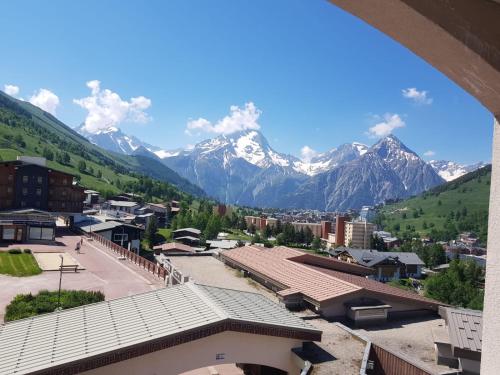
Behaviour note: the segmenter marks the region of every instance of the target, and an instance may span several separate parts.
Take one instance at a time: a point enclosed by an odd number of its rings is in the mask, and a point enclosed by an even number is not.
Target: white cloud
[[[55,94],[49,90],[41,88],[34,95],[29,98],[30,103],[55,116],[56,114],[56,110],[60,103],[59,97]]]
[[[126,121],[134,123],[145,123],[151,120],[149,114],[145,112],[151,105],[151,100],[143,96],[133,97],[128,101],[124,100],[116,93],[108,89],[101,90],[100,81],[96,80],[86,82],[87,87],[91,89],[91,96],[79,99],[74,99],[73,102],[88,111],[84,126],[85,130],[91,133],[96,133],[114,126]]]
[[[369,128],[366,134],[374,138],[379,138],[384,137],[392,133],[395,129],[405,127],[406,125],[402,118],[397,114],[386,113],[381,119],[382,121]]]
[[[430,157],[435,156],[436,153],[434,151],[430,150],[429,150],[425,152],[424,153],[423,155],[427,157]]]
[[[195,120],[189,120],[185,132],[191,136],[195,132],[203,132],[221,134],[229,134],[237,131],[250,130],[256,130],[260,129],[260,125],[257,123],[262,111],[257,108],[253,102],[247,102],[243,108],[234,105],[230,107],[230,114],[219,120],[214,124],[204,118],[199,118]]]
[[[14,97],[18,95],[20,90],[18,86],[9,84],[5,84],[4,87],[3,91],[7,94]]]
[[[428,96],[428,92],[424,90],[420,91],[419,91],[415,88],[406,88],[408,89],[403,89],[402,92],[403,97],[404,97],[413,101],[417,104],[425,105],[429,105],[432,104],[433,100],[432,98]]]
[[[311,159],[315,157],[318,153],[317,151],[306,145],[305,146],[301,148],[301,160],[307,163],[311,161]]]

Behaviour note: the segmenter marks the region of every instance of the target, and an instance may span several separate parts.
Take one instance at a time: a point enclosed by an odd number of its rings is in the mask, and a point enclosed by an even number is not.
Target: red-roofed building
[[[436,301],[423,297],[416,293],[394,287],[366,278],[374,272],[370,268],[345,262],[332,258],[327,258],[305,253],[298,250],[282,246],[269,249],[255,246],[247,246],[223,252],[220,257],[226,264],[242,270],[248,275],[275,292],[288,308],[307,307],[328,318],[343,318],[347,316],[357,322],[364,321],[385,320],[388,314],[393,316],[401,313],[430,312],[437,312],[440,303]]]

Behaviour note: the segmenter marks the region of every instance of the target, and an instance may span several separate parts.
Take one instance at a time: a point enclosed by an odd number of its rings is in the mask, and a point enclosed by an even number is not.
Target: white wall
[[[302,342],[298,340],[253,334],[232,332],[224,332],[218,334],[124,361],[82,373],[88,375],[176,375],[191,370],[220,364],[241,363],[261,364],[281,369],[292,374],[300,374],[300,369],[290,349],[301,346]],[[224,359],[215,359],[218,354],[223,354]]]
[[[500,125],[498,121],[494,119],[494,133],[492,163],[492,173],[490,189],[489,219],[488,226],[488,242],[487,246],[488,252],[486,270],[485,302],[483,316],[482,355],[481,374],[498,374],[498,353],[500,353],[500,339],[499,339],[500,327],[500,297],[500,217]]]

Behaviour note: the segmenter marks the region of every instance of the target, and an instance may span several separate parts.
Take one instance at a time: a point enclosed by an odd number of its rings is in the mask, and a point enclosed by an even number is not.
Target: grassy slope
[[[171,183],[186,192],[196,195],[204,195],[203,191],[180,176],[157,160],[141,156],[129,156],[112,153],[102,149],[91,143],[83,137],[48,113],[26,102],[15,100],[0,91],[0,110],[17,115],[21,119],[26,118],[31,119],[36,125],[45,130],[84,150],[88,156],[84,158],[69,150],[61,150],[59,146],[48,139],[44,139],[34,132],[27,132],[25,127],[15,126],[10,126],[0,121],[0,157],[4,160],[14,160],[19,155],[40,156],[45,147],[55,152],[60,151],[68,151],[71,157],[71,165],[63,165],[53,161],[49,161],[49,166],[64,171],[75,174],[80,174],[82,178],[81,182],[83,186],[100,191],[118,192],[119,190],[109,182],[118,180],[122,182],[136,179],[127,173],[128,171],[148,176],[162,181]],[[79,160],[84,160],[88,166],[94,170],[94,175],[79,173],[77,167]],[[15,137],[19,133],[26,143],[26,147],[22,147],[4,137],[9,136]],[[123,170],[123,173],[117,173],[110,167],[112,163]],[[102,178],[95,177],[98,169],[102,172]]]
[[[468,214],[475,212],[483,212],[488,210],[491,173],[491,167],[489,166],[463,176],[458,179],[435,188],[419,196],[408,199],[397,203],[385,206],[380,210],[383,215],[382,223],[385,229],[392,231],[395,224],[399,223],[402,231],[404,231],[407,225],[414,226],[416,231],[422,235],[428,234],[432,228],[424,229],[424,221],[428,224],[434,223],[435,229],[441,229],[445,223],[447,215],[452,211],[456,212],[463,210],[464,206],[467,210]],[[413,218],[413,211],[420,211],[420,207],[424,213],[417,218]],[[406,212],[406,219],[402,216]]]

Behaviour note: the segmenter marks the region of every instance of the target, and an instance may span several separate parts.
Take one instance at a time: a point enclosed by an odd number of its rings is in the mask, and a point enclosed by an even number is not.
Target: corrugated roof
[[[257,294],[192,284],[186,284],[141,294],[38,316],[0,325],[0,374],[26,374],[67,364],[101,354],[111,353],[118,350],[157,339],[176,335],[185,331],[228,320],[236,320],[264,325],[270,325],[319,335],[320,332],[282,307]]]
[[[144,229],[137,227],[136,226],[124,223],[115,221],[105,221],[107,222],[98,223],[90,225],[81,226],[80,229],[88,233],[92,231],[93,232],[98,232],[112,229],[118,227],[124,226],[126,227],[130,227],[142,230]]]
[[[446,320],[451,343],[453,347],[474,352],[481,352],[482,348],[482,312],[475,310],[452,308],[446,308]]]

